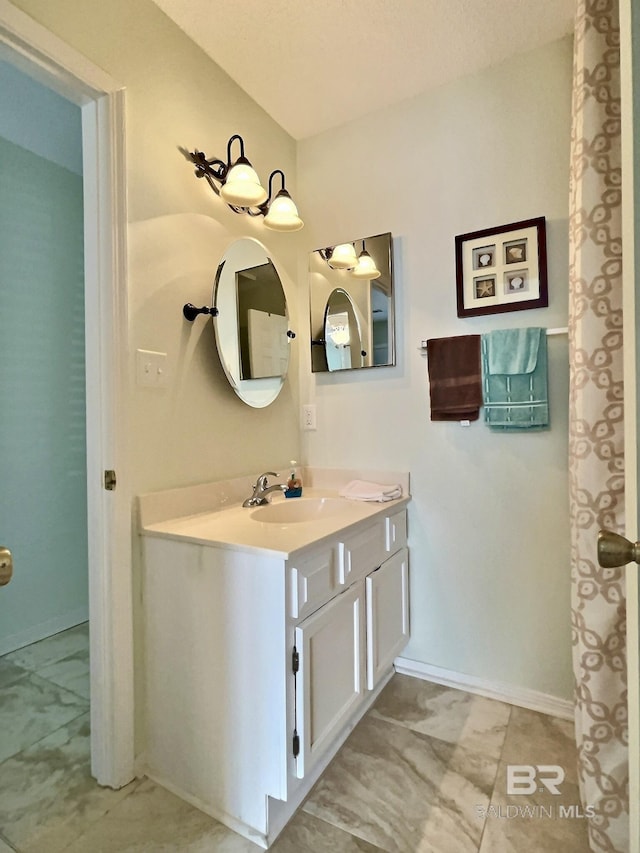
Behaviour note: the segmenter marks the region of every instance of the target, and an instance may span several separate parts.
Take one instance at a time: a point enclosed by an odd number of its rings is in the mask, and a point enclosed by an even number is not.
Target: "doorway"
[[[13,553],[14,575],[0,597],[0,656],[87,621],[88,613],[85,360],[82,165],[82,132],[80,108],[0,60],[0,314],[4,320],[0,344],[0,387],[4,404],[0,434],[0,467],[3,472],[3,488],[0,493],[0,542]]]
[[[126,195],[124,145],[124,89],[107,74],[6,0],[0,0],[0,58],[78,106],[81,111],[83,171],[85,299],[84,312],[86,335],[86,484],[87,497],[91,684],[91,773],[100,784],[118,788],[134,778],[133,706],[133,640],[131,562],[131,495],[128,483],[126,453],[128,382],[128,328],[126,264]],[[108,492],[104,486],[114,471],[117,475],[117,490]]]

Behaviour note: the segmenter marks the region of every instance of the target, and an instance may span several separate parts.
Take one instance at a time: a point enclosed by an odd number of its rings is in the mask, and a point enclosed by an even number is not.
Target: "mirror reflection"
[[[219,312],[213,321],[218,352],[228,380],[240,398],[252,407],[264,407],[276,398],[281,388],[288,369],[289,357],[288,315],[286,299],[281,280],[275,265],[262,244],[252,238],[243,238],[234,242],[227,250],[218,268],[213,293],[213,303]]]
[[[240,346],[240,379],[254,379],[286,375],[289,353],[287,333],[288,327],[285,297],[278,274],[270,258],[263,264],[236,271],[236,284],[238,311],[238,331]]]
[[[357,318],[355,307],[348,293],[341,288],[337,288],[330,295],[327,301],[324,326],[325,352],[328,370],[332,371],[362,366],[366,353],[362,348],[360,333],[360,325]]]
[[[394,307],[392,248],[391,233],[385,233],[316,250],[310,254],[310,313],[313,373],[371,367],[395,365]]]

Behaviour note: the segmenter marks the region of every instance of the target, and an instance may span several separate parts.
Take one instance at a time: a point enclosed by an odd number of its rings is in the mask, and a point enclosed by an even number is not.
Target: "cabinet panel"
[[[303,622],[295,630],[295,643],[299,656],[299,670],[296,677],[296,723],[300,746],[296,769],[297,777],[302,778],[312,768],[327,746],[347,722],[362,699],[364,690],[364,585],[361,581],[333,600]]]
[[[334,556],[335,552],[334,547],[329,546],[316,553],[294,561],[289,568],[290,599],[291,615],[294,619],[304,618],[329,600],[336,593],[337,581]]]
[[[385,519],[385,546],[388,554],[394,553],[399,550],[407,546],[407,514],[405,509]]]
[[[384,524],[382,518],[377,524],[349,537],[339,544],[339,580],[341,584],[348,585],[360,577],[377,567],[385,559],[384,530]]]
[[[366,578],[367,634],[367,688],[372,690],[407,642],[409,637],[408,595],[408,551],[404,549],[388,559],[381,567]]]

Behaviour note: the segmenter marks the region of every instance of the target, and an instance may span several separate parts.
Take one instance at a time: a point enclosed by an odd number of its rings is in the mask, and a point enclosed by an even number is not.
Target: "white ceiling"
[[[302,139],[502,61],[571,33],[577,0],[153,0],[181,28],[294,138]]]

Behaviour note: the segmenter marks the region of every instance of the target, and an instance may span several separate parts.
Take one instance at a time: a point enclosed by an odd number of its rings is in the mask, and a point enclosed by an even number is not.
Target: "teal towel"
[[[547,349],[546,330],[539,328],[523,330],[502,330],[482,335],[481,345],[483,397],[485,421],[493,430],[533,430],[546,428],[549,424],[548,386],[547,373]],[[526,332],[530,334],[509,335],[504,332]],[[491,367],[501,367],[505,372],[494,372]]]
[[[522,328],[518,329],[497,330],[488,334],[488,370],[490,374],[528,374],[534,371],[537,362],[539,345],[541,337],[539,328]]]

